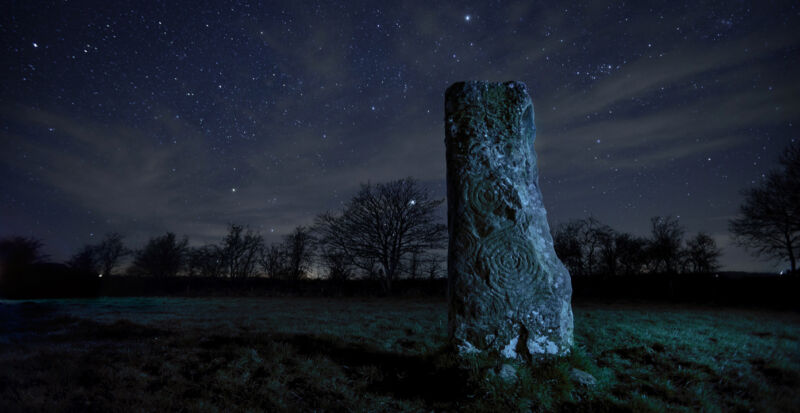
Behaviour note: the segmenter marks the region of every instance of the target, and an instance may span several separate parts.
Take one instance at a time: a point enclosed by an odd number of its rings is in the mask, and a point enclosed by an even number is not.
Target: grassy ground
[[[368,299],[121,298],[92,300],[49,300],[21,303],[0,300],[0,411],[367,411],[517,411],[800,411],[800,315],[796,313],[637,305],[575,305],[576,348],[573,355],[532,370],[522,369],[516,382],[510,383],[494,378],[484,360],[474,360],[469,370],[458,369],[443,347],[446,329],[446,307],[443,301]],[[586,387],[571,381],[568,374],[573,366],[589,372],[599,380],[595,387]]]

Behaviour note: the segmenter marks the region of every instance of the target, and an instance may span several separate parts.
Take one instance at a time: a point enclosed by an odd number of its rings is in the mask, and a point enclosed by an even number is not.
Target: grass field
[[[576,347],[572,356],[543,365],[534,371],[522,369],[511,384],[492,376],[484,360],[474,360],[468,369],[459,369],[443,347],[446,331],[446,303],[432,300],[285,298],[119,298],[87,300],[0,301],[0,411],[434,411],[768,411],[783,412],[800,411],[800,313],[642,305],[575,304]],[[571,382],[568,374],[573,367],[589,372],[599,380],[593,388]]]

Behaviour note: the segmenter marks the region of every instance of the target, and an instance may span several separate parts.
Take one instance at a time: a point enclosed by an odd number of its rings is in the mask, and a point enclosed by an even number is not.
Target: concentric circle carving
[[[466,196],[470,206],[478,215],[483,216],[493,214],[504,204],[504,186],[493,180],[486,179],[476,176],[474,176],[467,180],[466,184],[467,188]]]
[[[532,244],[522,236],[511,231],[499,231],[481,241],[481,263],[487,276],[491,289],[501,292],[507,291],[512,292],[525,291],[533,287],[542,275],[543,271],[541,265],[538,261]]]

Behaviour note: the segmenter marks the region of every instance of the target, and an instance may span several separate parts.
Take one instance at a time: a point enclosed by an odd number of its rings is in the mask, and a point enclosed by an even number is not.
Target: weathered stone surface
[[[578,369],[575,368],[571,369],[569,377],[575,383],[582,386],[589,387],[596,386],[597,382],[596,378],[590,374]]]
[[[570,351],[573,338],[573,321],[570,301],[572,291],[569,273],[555,253],[539,186],[534,145],[535,131],[533,106],[524,82],[493,83],[473,81],[456,83],[447,89],[445,100],[449,247],[448,256],[449,336],[462,354],[487,352],[505,358],[531,362],[548,356],[565,355]]]

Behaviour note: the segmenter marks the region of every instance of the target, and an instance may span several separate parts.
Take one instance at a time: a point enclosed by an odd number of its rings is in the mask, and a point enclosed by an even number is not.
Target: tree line
[[[315,273],[318,277],[341,281],[359,277],[380,280],[386,292],[391,290],[392,282],[400,277],[417,278],[437,278],[445,274],[443,249],[447,246],[447,231],[437,212],[444,199],[434,199],[411,177],[386,183],[362,185],[358,193],[337,212],[319,214],[312,225],[297,227],[280,241],[267,245],[260,234],[242,225],[230,224],[226,235],[216,244],[190,248],[188,239],[170,232],[151,238],[138,250],[127,249],[122,234],[108,233],[99,243],[83,246],[64,265],[73,274],[88,274],[96,278],[115,275],[125,257],[132,257],[132,263],[120,273],[157,279],[177,276],[222,277],[234,280],[263,277],[286,280],[302,280]],[[720,250],[711,236],[702,232],[684,240],[685,230],[674,216],[652,217],[649,237],[641,237],[616,231],[593,217],[566,222],[555,227],[553,236],[556,253],[574,276],[611,275],[629,275],[649,273],[710,273],[719,269]],[[735,243],[762,257],[789,261],[791,273],[797,273],[797,260],[800,255],[800,142],[793,142],[781,155],[779,169],[770,172],[759,185],[742,191],[744,199],[737,216],[728,223]],[[37,272],[67,273],[60,267],[41,267],[46,259],[41,241],[32,238],[12,237],[0,241],[0,288],[21,277],[35,277]]]
[[[679,273],[708,273],[716,271],[719,267],[718,261],[721,251],[712,237],[706,233],[700,232],[688,239],[684,239],[685,230],[680,224],[677,218],[670,216],[658,216],[651,219],[651,233],[649,237],[641,237],[617,231],[593,217],[571,221],[558,225],[553,232],[554,246],[557,254],[573,276],[620,275],[634,275],[648,273],[672,274]]]
[[[278,242],[267,244],[262,235],[243,225],[229,223],[226,235],[216,244],[190,247],[188,238],[170,232],[150,238],[140,249],[132,250],[124,246],[124,236],[118,233],[107,234],[99,243],[82,246],[65,264],[76,273],[95,275],[99,278],[117,275],[146,276],[158,279],[180,276],[227,278],[233,280],[262,277],[284,280],[301,280],[313,276],[340,281],[358,277],[380,280],[385,290],[390,292],[393,281],[399,277],[436,279],[444,274],[442,249],[446,246],[446,228],[436,213],[444,199],[434,199],[415,179],[407,178],[384,183],[362,185],[358,193],[338,212],[328,212],[318,215],[312,226],[298,226]],[[41,254],[42,243],[34,239],[16,237],[0,241],[0,263],[11,272],[45,259]],[[130,265],[120,271],[120,264],[127,256],[132,258]]]

